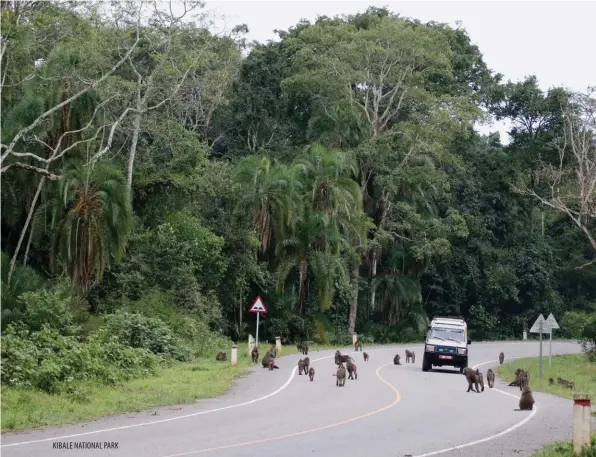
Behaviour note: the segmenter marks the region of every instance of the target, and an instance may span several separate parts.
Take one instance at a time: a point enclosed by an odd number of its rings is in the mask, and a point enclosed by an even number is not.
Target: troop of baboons
[[[559,377],[558,379],[557,377],[557,384],[561,385],[570,389],[574,389],[574,383],[573,381],[569,381]],[[554,385],[554,380],[553,378],[549,378],[549,385]]]
[[[333,360],[338,367],[336,374],[336,387],[345,387],[346,379],[358,380],[357,368],[355,361],[351,356],[336,350]],[[530,373],[518,367],[515,372],[515,379],[507,385],[517,387],[522,391],[519,403],[519,410],[532,410],[535,402],[530,386]],[[466,368],[462,371],[468,384],[467,392],[474,392],[479,393],[484,392],[484,376],[478,369]],[[308,375],[311,382],[314,380],[315,370],[310,364],[310,357],[298,360],[298,375]],[[271,370],[280,368],[274,363],[277,352],[276,346],[273,344],[262,359],[262,366]],[[486,373],[486,379],[489,388],[493,388],[495,381],[495,372],[489,368]],[[354,346],[356,352],[362,352],[364,361],[369,362],[369,354],[362,351],[362,343],[356,339]],[[296,346],[298,351],[304,355],[308,355],[308,343],[299,341]],[[556,383],[572,390],[575,383],[558,377]],[[406,363],[415,363],[415,354],[413,350],[405,349]],[[251,352],[252,363],[258,363],[259,355],[259,349],[255,346]],[[217,352],[216,361],[226,361],[228,355],[224,352]],[[394,365],[401,365],[401,358],[400,354],[395,354],[393,361]],[[504,361],[504,353],[500,352],[498,359],[501,365]],[[554,378],[549,378],[549,385],[555,385]]]

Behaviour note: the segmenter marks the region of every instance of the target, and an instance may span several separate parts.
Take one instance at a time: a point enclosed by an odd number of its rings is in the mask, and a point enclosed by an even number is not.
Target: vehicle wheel
[[[423,357],[422,366],[422,370],[423,372],[427,372],[429,371],[431,367],[425,354]]]

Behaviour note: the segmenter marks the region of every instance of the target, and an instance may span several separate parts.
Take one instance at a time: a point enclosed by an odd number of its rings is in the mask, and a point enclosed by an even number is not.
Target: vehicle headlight
[[[426,345],[425,347],[425,351],[428,352],[434,352],[436,348],[435,345]]]
[[[467,351],[467,349],[465,348],[458,348],[457,351],[458,354],[461,355],[466,355]]]

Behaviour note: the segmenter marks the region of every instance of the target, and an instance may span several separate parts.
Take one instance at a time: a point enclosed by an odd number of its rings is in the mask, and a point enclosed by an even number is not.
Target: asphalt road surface
[[[446,367],[425,373],[421,371],[423,346],[419,345],[363,348],[371,357],[365,364],[362,354],[345,347],[341,353],[350,353],[357,362],[358,380],[347,380],[344,388],[335,387],[334,351],[310,351],[311,366],[316,370],[314,382],[310,382],[308,376],[298,376],[296,367],[299,356],[291,346],[285,349],[292,354],[277,359],[280,370],[268,371],[259,364],[227,394],[221,397],[182,407],[163,407],[137,413],[122,414],[86,423],[26,432],[2,434],[2,457],[107,456],[129,457],[242,456],[302,457],[306,456],[427,457],[438,455],[449,457],[482,456],[528,456],[548,442],[572,438],[572,401],[534,392],[536,403],[534,411],[517,411],[520,392],[497,378],[495,389],[486,388],[483,394],[466,393],[467,383],[458,370]],[[488,368],[496,366],[499,352],[504,350],[506,362],[515,357],[538,356],[538,342],[520,342],[516,343],[477,343],[470,346],[469,366],[478,366],[484,374]],[[580,345],[568,342],[553,342],[553,354],[580,353]],[[416,351],[416,363],[405,364],[405,347]],[[103,449],[75,449],[76,443],[100,444]],[[392,360],[395,353],[401,354],[403,366],[394,366]]]

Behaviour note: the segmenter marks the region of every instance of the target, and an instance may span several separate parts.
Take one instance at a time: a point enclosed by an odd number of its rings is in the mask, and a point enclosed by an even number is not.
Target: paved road
[[[264,455],[289,457],[320,456],[428,457],[439,454],[447,457],[490,456],[528,456],[545,443],[571,438],[572,401],[535,392],[536,410],[531,412],[516,411],[520,391],[497,379],[495,389],[486,389],[483,394],[466,393],[466,380],[455,369],[435,370],[425,373],[421,371],[422,346],[413,344],[417,356],[415,364],[392,365],[393,355],[398,351],[405,362],[404,347],[365,348],[371,359],[365,364],[360,353],[352,353],[358,365],[358,380],[346,382],[346,388],[335,388],[333,351],[310,352],[311,364],[316,369],[315,382],[295,374],[298,353],[278,359],[279,370],[269,371],[257,366],[225,396],[184,407],[159,408],[134,414],[123,414],[83,424],[2,435],[2,457],[64,456],[175,457],[199,455],[225,457]],[[502,349],[507,358],[537,356],[539,344],[532,342],[471,344],[470,366],[479,364],[482,371],[498,364],[496,358]],[[72,446],[81,443],[102,443],[103,450],[56,449],[57,442]],[[552,353],[577,353],[581,350],[577,343],[555,342]],[[116,442],[119,449],[105,449],[108,442]],[[452,449],[468,443],[475,444]]]

